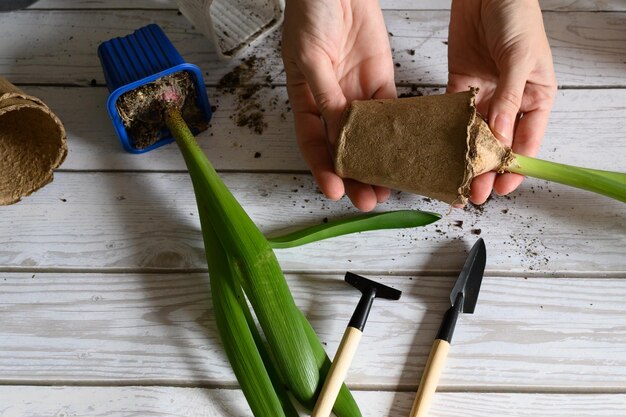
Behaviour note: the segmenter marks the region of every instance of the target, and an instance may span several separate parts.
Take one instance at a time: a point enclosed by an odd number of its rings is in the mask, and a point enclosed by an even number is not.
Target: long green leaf
[[[198,200],[199,215],[203,232],[205,251],[209,269],[212,299],[214,310],[214,315],[220,337],[232,368],[253,414],[258,417],[294,417],[298,414],[291,412],[286,414],[284,401],[273,385],[271,377],[267,370],[260,351],[257,347],[254,335],[251,331],[246,313],[247,306],[243,307],[242,301],[243,295],[233,275],[234,271],[231,259],[222,247],[211,224],[210,215],[202,202]],[[192,179],[195,191],[201,187]]]
[[[178,112],[169,112],[166,116],[167,126],[174,135],[180,148],[192,178],[199,178],[200,187],[196,191],[197,198],[206,208],[211,217],[211,223],[222,246],[233,260],[233,264],[242,280],[242,286],[253,308],[277,363],[286,379],[288,387],[297,399],[302,402],[310,401],[314,396],[319,382],[319,372],[313,352],[307,340],[298,315],[298,310],[292,297],[277,260],[268,242],[223,183],[200,148]],[[262,300],[274,300],[274,302],[262,302]]]
[[[288,395],[285,384],[285,377],[281,374],[280,369],[276,367],[275,363],[272,359],[271,353],[268,350],[265,343],[258,330],[248,306],[244,295],[239,287],[239,293],[238,300],[240,304],[256,346],[262,360],[275,392],[279,399],[286,417],[298,417],[299,415]]]
[[[309,322],[303,314],[301,314],[302,323],[309,342],[314,352],[320,372],[321,380],[324,382],[331,367],[331,361],[324,349],[317,335]],[[333,413],[338,417],[361,417],[362,415],[351,393],[346,385],[343,383],[333,408]],[[314,401],[305,405],[311,411],[314,407]],[[322,385],[319,385],[319,391],[321,391]]]
[[[259,353],[245,317],[237,300],[236,286],[232,281],[212,276],[210,280],[215,317],[221,340],[238,381],[250,408],[256,417],[285,417],[283,405],[278,396]]]
[[[337,236],[360,232],[384,229],[417,227],[418,226],[424,226],[434,222],[442,218],[439,214],[414,210],[400,210],[380,213],[370,213],[308,227],[285,235],[268,238],[269,243],[274,249],[290,248]]]

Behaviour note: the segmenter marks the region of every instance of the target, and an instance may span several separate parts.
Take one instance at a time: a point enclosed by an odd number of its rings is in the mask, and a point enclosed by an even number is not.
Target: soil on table
[[[223,94],[231,94],[235,95],[235,112],[231,117],[235,124],[240,127],[247,127],[253,132],[257,134],[261,134],[267,129],[268,125],[265,119],[265,110],[276,107],[277,100],[272,100],[268,102],[261,98],[260,93],[263,88],[272,88],[270,75],[266,76],[264,82],[257,82],[253,80],[259,76],[259,72],[263,71],[265,66],[265,59],[257,57],[253,55],[243,60],[242,63],[221,78],[218,84],[218,91]],[[264,72],[269,73],[266,68]]]
[[[116,107],[130,136],[131,141],[135,148],[143,150],[169,135],[164,118],[165,112],[172,104],[163,99],[165,93],[174,89],[181,95],[181,112],[184,119],[192,131],[200,132],[208,129],[208,122],[197,104],[197,94],[192,76],[187,71],[181,71],[160,78],[154,81],[127,92],[120,96],[116,103]]]

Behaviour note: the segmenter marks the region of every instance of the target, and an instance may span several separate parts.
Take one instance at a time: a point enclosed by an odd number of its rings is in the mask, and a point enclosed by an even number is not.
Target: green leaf
[[[405,228],[423,226],[433,223],[441,218],[439,214],[414,210],[401,210],[379,213],[370,213],[339,220],[332,221],[302,229],[282,236],[268,238],[270,245],[275,249],[290,248],[326,239],[348,234],[374,230],[400,228]]]
[[[263,359],[263,352],[258,349],[256,342],[255,335],[250,327],[249,312],[242,292],[234,276],[232,261],[229,256],[223,249],[214,231],[210,221],[210,215],[199,202],[199,215],[203,232],[205,250],[210,276],[211,292],[215,319],[222,343],[234,373],[238,380],[251,410],[256,417],[296,417],[297,413],[289,412],[285,414],[284,409],[291,411],[285,404],[280,391],[276,391]]]
[[[317,335],[309,322],[303,314],[301,314],[302,323],[309,342],[314,352],[320,372],[321,380],[325,381],[331,366],[331,361],[324,349]],[[347,386],[343,383],[333,408],[333,412],[336,417],[361,417],[362,415],[358,406]],[[310,410],[314,409],[314,401],[304,405]],[[321,383],[316,394],[316,400],[322,388]]]
[[[169,112],[166,117],[168,127],[175,137],[189,170],[200,210],[204,209],[210,216],[209,220],[217,238],[229,258],[242,287],[251,304],[281,373],[285,377],[288,388],[299,401],[304,402],[313,399],[319,382],[319,372],[314,355],[300,321],[299,313],[277,260],[268,242],[223,183],[200,148],[178,112]]]

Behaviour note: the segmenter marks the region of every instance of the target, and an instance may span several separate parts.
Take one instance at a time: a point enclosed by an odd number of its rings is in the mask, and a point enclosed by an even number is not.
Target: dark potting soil
[[[199,132],[208,129],[208,122],[197,105],[197,94],[191,75],[185,71],[181,71],[160,78],[154,81],[127,92],[120,96],[116,103],[116,107],[119,113],[135,147],[143,150],[169,134],[164,119],[165,112],[170,105],[163,98],[164,93],[174,88],[183,97],[181,111],[183,118],[191,129]]]
[[[277,104],[274,101],[266,102],[260,97],[260,93],[263,88],[271,88],[271,78],[268,74],[262,82],[253,81],[263,69],[265,61],[263,58],[259,58],[253,55],[243,60],[242,63],[221,78],[218,84],[218,91],[223,94],[231,94],[235,95],[235,113],[230,117],[238,127],[248,127],[253,133],[262,134],[268,126],[265,120],[265,110]]]
[[[410,89],[410,91],[406,92],[404,92],[398,95],[398,98],[417,97],[423,96],[424,95],[423,91],[420,90],[418,85],[416,84],[411,84]]]

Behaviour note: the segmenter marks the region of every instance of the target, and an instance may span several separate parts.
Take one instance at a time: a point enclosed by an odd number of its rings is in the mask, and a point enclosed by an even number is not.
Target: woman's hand
[[[388,189],[341,178],[335,174],[330,149],[338,135],[341,115],[347,104],[356,99],[385,98],[396,98],[393,64],[388,36],[378,0],[287,0],[282,43],[282,53],[287,79],[287,89],[294,116],[296,133],[300,149],[322,192],[330,199],[338,200],[346,193],[356,207],[364,211],[372,210],[377,203],[386,200],[390,193]]]
[[[453,0],[449,30],[448,59],[449,72],[448,92],[466,91],[470,85],[480,87],[477,105],[479,113],[487,117],[491,129],[498,138],[519,154],[534,156],[538,152],[546,127],[556,92],[556,84],[550,48],[546,37],[540,8],[537,0]],[[471,188],[471,201],[476,204],[484,203],[493,189],[500,195],[508,194],[522,182],[523,176],[508,173],[500,175],[486,173],[474,179]]]

